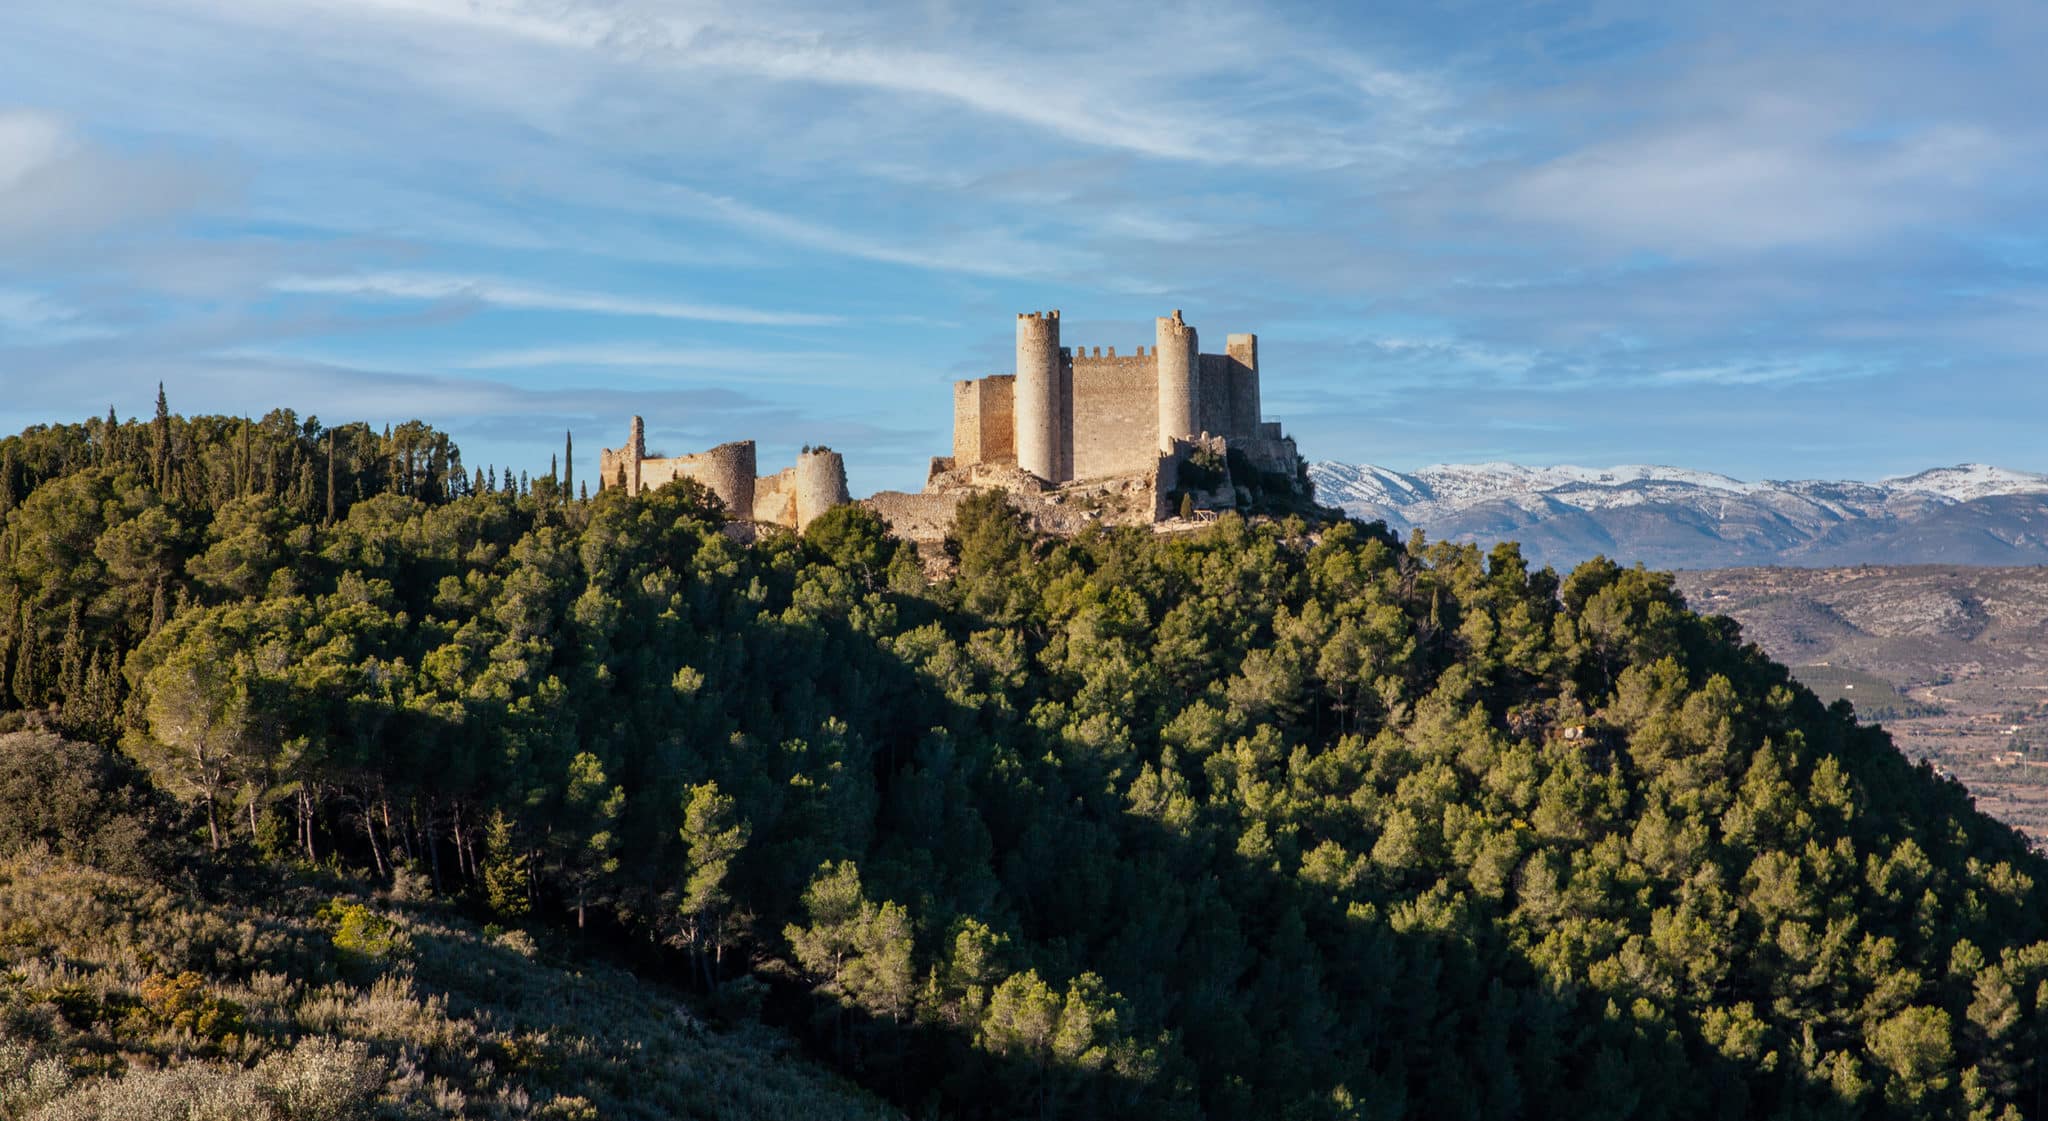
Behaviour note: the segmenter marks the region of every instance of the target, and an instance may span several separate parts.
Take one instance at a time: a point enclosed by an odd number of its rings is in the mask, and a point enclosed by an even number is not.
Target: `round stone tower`
[[[1061,445],[1059,395],[1061,364],[1058,310],[1047,313],[1020,313],[1017,320],[1015,381],[1013,404],[1017,466],[1050,483],[1061,482],[1059,467]]]
[[[742,440],[719,445],[700,455],[689,457],[700,465],[688,475],[708,487],[724,504],[729,518],[735,521],[746,521],[752,518],[756,472],[756,452],[754,440]]]
[[[1184,322],[1179,309],[1170,316],[1156,319],[1156,337],[1158,436],[1161,452],[1170,450],[1173,439],[1193,439],[1198,429],[1196,391],[1200,357],[1196,330]]]
[[[800,453],[795,466],[795,506],[798,531],[803,531],[818,516],[831,508],[849,503],[850,499],[842,456],[837,452],[821,449]]]

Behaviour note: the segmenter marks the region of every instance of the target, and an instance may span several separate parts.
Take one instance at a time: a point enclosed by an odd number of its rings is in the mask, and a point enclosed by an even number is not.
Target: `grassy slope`
[[[759,1028],[734,1033],[713,1030],[661,988],[608,967],[553,959],[520,933],[491,935],[437,907],[414,907],[331,884],[279,883],[254,905],[203,900],[196,894],[33,855],[0,864],[0,1119],[111,1116],[272,1118],[408,1116],[595,1118],[862,1118],[891,1116],[883,1105],[786,1051],[781,1037]]]

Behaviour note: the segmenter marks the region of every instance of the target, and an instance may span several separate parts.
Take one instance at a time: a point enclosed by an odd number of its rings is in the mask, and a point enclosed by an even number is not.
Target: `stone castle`
[[[635,495],[677,479],[691,479],[709,488],[736,520],[801,530],[827,509],[850,502],[842,456],[823,447],[801,451],[796,464],[774,475],[757,478],[755,443],[750,440],[730,442],[699,453],[677,457],[648,457],[642,417],[634,416],[627,444],[619,449],[602,449],[599,459],[600,489],[617,486]]]
[[[979,489],[1003,488],[1042,529],[1071,532],[1088,524],[1158,524],[1188,510],[1253,509],[1280,496],[1307,498],[1297,448],[1278,423],[1262,419],[1256,335],[1229,334],[1222,354],[1201,354],[1196,330],[1178,312],[1156,319],[1154,345],[1120,357],[1114,348],[1063,347],[1058,310],[1017,315],[1014,372],[954,383],[953,454],[934,458],[923,493],[882,492],[862,501],[908,538],[929,543],[945,536],[960,498]],[[801,530],[826,509],[850,501],[842,457],[826,449],[805,449],[794,466],[772,476],[756,477],[755,443],[742,440],[678,458],[648,457],[642,419],[635,416],[628,444],[600,455],[600,487],[624,487],[632,494],[684,477],[707,486],[738,520]]]
[[[1256,335],[1228,334],[1223,354],[1201,354],[1196,329],[1185,322],[1179,310],[1156,320],[1155,345],[1149,354],[1143,345],[1121,358],[1114,347],[1068,348],[1061,345],[1059,310],[1017,316],[1015,372],[954,383],[954,452],[945,470],[966,470],[981,465],[1011,465],[1053,486],[1156,471],[1163,460],[1221,443],[1259,470],[1291,475],[1297,468],[1296,450],[1279,423],[1262,421]]]

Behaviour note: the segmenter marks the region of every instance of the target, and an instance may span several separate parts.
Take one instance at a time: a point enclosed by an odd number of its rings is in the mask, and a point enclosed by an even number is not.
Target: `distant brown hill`
[[[2048,567],[1860,566],[1820,569],[1765,567],[1680,573],[1678,583],[1695,609],[1735,617],[1747,635],[1828,699],[1849,699],[1865,719],[1883,722],[1906,753],[1928,760],[1967,784],[1982,808],[2048,842]]]

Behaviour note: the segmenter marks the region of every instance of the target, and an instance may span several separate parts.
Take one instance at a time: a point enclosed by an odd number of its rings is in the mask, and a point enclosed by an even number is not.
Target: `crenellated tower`
[[[1058,310],[1017,315],[1014,399],[1015,448],[1017,467],[1048,482],[1061,482],[1062,416],[1060,388],[1062,367]]]

